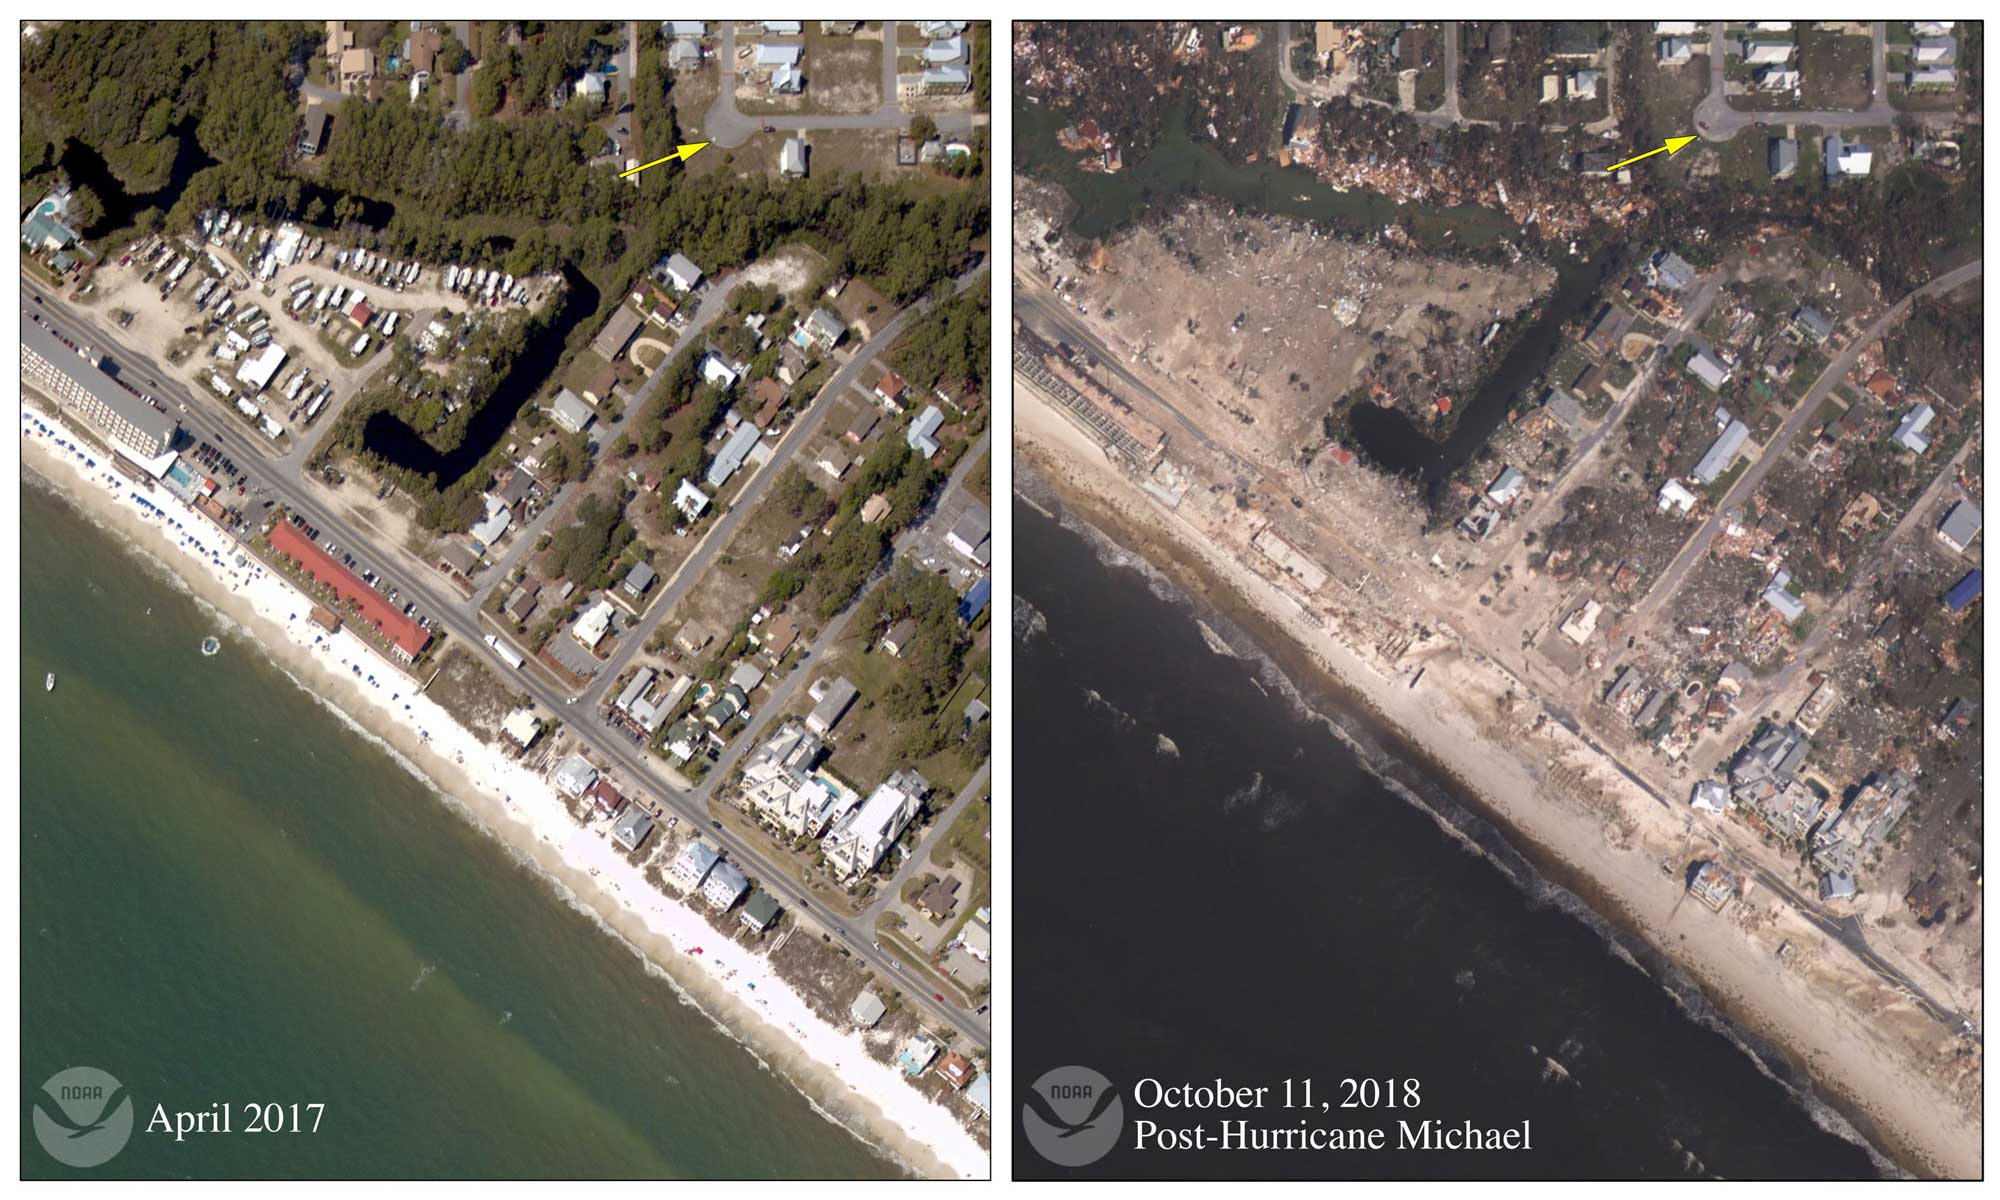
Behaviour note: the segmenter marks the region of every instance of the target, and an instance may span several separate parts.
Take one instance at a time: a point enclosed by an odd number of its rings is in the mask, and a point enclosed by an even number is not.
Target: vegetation
[[[622,508],[594,495],[586,495],[577,506],[575,523],[556,532],[546,559],[552,570],[585,590],[609,585],[612,564],[634,537],[634,529],[624,518]]]
[[[899,721],[935,715],[957,684],[968,641],[957,617],[958,596],[946,581],[907,562],[900,562],[870,600],[869,627],[881,630],[907,618],[917,625],[913,641],[899,654],[905,665],[881,700],[886,710]]]
[[[897,369],[916,390],[925,394],[941,386],[947,393],[985,396],[990,359],[990,279],[983,279],[962,293],[951,296],[948,285],[939,285],[939,301],[907,334],[893,356]]]

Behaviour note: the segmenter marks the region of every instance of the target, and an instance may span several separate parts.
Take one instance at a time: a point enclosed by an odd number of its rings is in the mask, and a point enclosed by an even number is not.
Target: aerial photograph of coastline
[[[31,1179],[989,1178],[993,1056],[992,721],[991,24],[967,21],[253,21],[23,22],[20,91],[22,1176]]]
[[[1011,1054],[1013,1170],[1021,1179],[1982,1179],[1983,1001],[1983,24],[1947,21],[1193,21],[1012,23],[1013,682],[1014,861],[1045,884],[1018,892]]]

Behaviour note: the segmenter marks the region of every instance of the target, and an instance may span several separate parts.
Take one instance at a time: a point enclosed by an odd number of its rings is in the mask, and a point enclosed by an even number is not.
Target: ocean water
[[[85,1064],[110,1072],[131,1090],[138,1129],[120,1155],[87,1174],[117,1177],[896,1177],[897,1168],[813,1107],[616,942],[369,741],[350,729],[163,573],[36,481],[22,490],[21,866],[22,1096],[62,1069]],[[316,1132],[246,1133],[242,1105],[253,1104],[325,1105]],[[145,1131],[156,1112],[198,1111],[232,1105],[236,1132],[174,1137]],[[83,1176],[47,1156],[24,1119],[21,1170],[29,1178]],[[199,642],[218,634],[222,652],[204,659]]]
[[[1404,1178],[1865,1178],[1896,1171],[1776,1053],[1733,1030],[1667,962],[1608,925],[1370,727],[1353,705],[1259,652],[1248,634],[1073,517],[1056,522],[1017,501],[1016,682],[1017,759],[1016,861],[1041,885],[1017,888],[1018,926],[1037,933],[1016,940],[1015,1088],[1024,1093],[1046,1071],[1073,1063],[1096,1069],[1124,1091],[1125,1135],[1107,1157],[1075,1171],[1047,1165],[1016,1125],[1016,1170],[1025,1177]],[[1135,1121],[1211,1129],[1236,1116],[1279,1127],[1383,1127],[1393,1147],[1400,1119],[1505,1128],[1531,1122],[1530,1152],[1371,1151],[1135,1152]],[[1312,1079],[1316,1111],[1140,1110],[1135,1087],[1143,1081],[1267,1086],[1275,1106],[1286,1080]],[[1417,1107],[1342,1109],[1346,1080],[1375,1079],[1378,1095],[1417,1080]],[[1715,919],[1691,904],[1679,920]]]

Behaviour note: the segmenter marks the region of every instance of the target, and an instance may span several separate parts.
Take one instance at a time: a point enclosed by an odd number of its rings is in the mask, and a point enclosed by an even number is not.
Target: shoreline
[[[1428,660],[1425,686],[1413,689],[1358,652],[1296,601],[1153,501],[1091,442],[1044,402],[1021,391],[1016,424],[1023,458],[1016,477],[1038,479],[1072,516],[1240,629],[1269,670],[1348,704],[1392,757],[1438,785],[1474,818],[1492,827],[1547,882],[1573,893],[1606,928],[1615,952],[1629,957],[1628,938],[1680,977],[1660,980],[1698,1022],[1710,1017],[1766,1070],[1795,1091],[1823,1128],[1862,1141],[1891,1168],[1951,1178],[1981,1176],[1980,1134],[1920,1076],[1913,1077],[1838,998],[1824,997],[1784,970],[1732,921],[1700,908],[1674,920],[1678,889],[1661,886],[1657,867],[1629,844],[1619,845],[1602,813],[1565,803],[1545,787],[1546,769],[1595,756],[1558,726],[1538,733],[1533,755],[1503,751],[1466,714],[1461,693],[1494,692],[1469,661]],[[1592,781],[1612,796],[1638,792],[1601,762]],[[1295,689],[1291,697],[1303,716],[1324,721],[1353,740]],[[1444,826],[1466,836],[1425,798],[1411,796]],[[1691,986],[1715,1013],[1700,1012],[1676,982]],[[1795,938],[1816,936],[1794,913]],[[1633,962],[1658,979],[1658,965]]]
[[[92,521],[158,563],[189,593],[230,622],[275,665],[346,724],[381,747],[438,795],[445,808],[496,840],[563,901],[620,942],[719,1030],[781,1076],[826,1119],[840,1126],[905,1171],[924,1177],[988,1177],[989,1153],[952,1113],[907,1085],[898,1070],[871,1057],[864,1033],[834,1027],[773,970],[765,954],[739,948],[697,912],[652,884],[606,838],[601,824],[578,826],[546,780],[484,743],[415,689],[419,686],[347,631],[329,635],[309,620],[311,601],[164,488],[144,496],[150,515],[133,501],[140,491],[91,451],[98,465],[87,468],[66,425],[23,397],[22,463]],[[60,450],[51,435],[71,440],[71,451]],[[345,688],[324,687],[326,679],[344,680]]]

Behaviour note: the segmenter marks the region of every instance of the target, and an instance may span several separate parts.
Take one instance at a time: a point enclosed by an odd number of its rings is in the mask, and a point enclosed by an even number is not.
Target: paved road
[[[1124,383],[1173,416],[1182,430],[1205,448],[1216,453],[1229,454],[1226,448],[1214,440],[1174,404],[1158,394],[1151,386],[1126,367],[1123,355],[1109,348],[1095,333],[1078,321],[1061,300],[1039,283],[1017,276],[1015,303],[1017,315],[1048,340],[1062,342],[1076,348],[1088,350],[1096,360]]]
[[[152,393],[170,406],[185,405],[181,420],[190,433],[219,446],[242,466],[268,478],[270,493],[318,528],[324,538],[368,555],[382,580],[435,619],[465,651],[552,713],[564,714],[568,699],[538,673],[512,670],[483,641],[484,629],[464,615],[455,590],[432,571],[411,569],[400,555],[382,552],[316,490],[293,473],[277,470],[265,447],[239,423],[188,403],[191,394],[178,381],[166,376]],[[603,761],[660,798],[662,807],[698,824],[708,821],[706,808],[655,770],[645,751],[595,721],[570,722],[569,731]],[[772,886],[785,901],[804,904],[806,899],[757,845],[713,824],[707,835],[748,873]],[[888,979],[905,978],[895,956],[875,948],[873,927],[814,910],[814,919],[852,953]],[[989,1027],[978,1015],[933,999],[930,993],[908,989],[905,998],[926,1017],[956,1029],[981,1049],[990,1043]],[[43,297],[43,307],[62,314],[69,327],[113,354],[114,341],[91,319],[97,314],[64,309],[39,281],[22,274],[22,291]]]
[[[879,129],[907,130],[912,115],[901,108],[896,97],[896,21],[883,21],[882,105],[871,114],[748,115],[738,111],[733,83],[736,54],[736,21],[721,21],[721,44],[717,59],[720,86],[717,97],[703,117],[703,135],[720,146],[736,147],[766,128],[781,132],[808,132],[814,130]],[[986,115],[960,111],[930,113],[941,135],[964,134],[987,121]],[[811,66],[806,64],[809,81]]]
[[[733,739],[693,795],[706,801],[728,776],[738,760],[761,740],[764,733],[814,672],[805,666],[822,658],[840,639],[853,616],[863,607],[862,602],[889,573],[896,561],[916,544],[929,515],[902,531],[895,541],[889,558],[875,571],[853,601],[825,625],[801,657],[801,663],[766,696],[742,734]],[[946,501],[962,488],[971,471],[991,447],[990,429],[963,454],[930,512],[953,509]]]
[[[637,625],[622,637],[611,658],[603,664],[593,683],[580,694],[579,702],[596,705],[667,615],[699,580],[710,557],[730,541],[738,527],[750,518],[764,492],[781,473],[784,463],[814,435],[837,398],[852,384],[859,381],[878,356],[891,345],[902,330],[930,307],[929,296],[898,314],[878,331],[834,374],[780,442],[771,461],[763,465],[704,536],[704,543],[679,570]],[[961,292],[982,278],[989,267],[988,259],[955,281],[955,289]]]
[[[931,828],[892,878],[881,887],[877,897],[864,913],[862,919],[872,925],[897,899],[905,878],[920,869],[929,859],[930,853],[947,833],[965,807],[985,789],[990,777],[990,761],[982,765],[949,806],[933,823]]]
[[[1869,585],[1894,559],[1897,546],[1904,544],[1918,526],[1937,519],[1941,497],[1949,490],[1954,490],[1961,466],[1980,439],[1976,434],[1968,437],[1954,456],[1946,462],[1893,530],[1878,545],[1874,553],[1852,579],[1833,608],[1823,616],[1762,691],[1768,699],[1775,699],[1789,688],[1802,670],[1809,669],[1827,638],[1843,627],[1846,614],[1869,593]],[[1745,719],[1756,717],[1762,705],[1741,704]]]
[[[1774,891],[1810,923],[1845,947],[1880,978],[1905,992],[1932,1017],[1955,1030],[1964,1030],[1970,1025],[1964,1015],[1939,1003],[1897,967],[1880,956],[1868,944],[1859,917],[1851,915],[1836,918],[1826,913],[1813,901],[1799,893],[1781,878],[1765,867],[1757,866],[1752,871],[1757,880]]]
[[[1724,21],[1711,22],[1709,58],[1710,90],[1695,109],[1695,129],[1705,140],[1728,141],[1745,128],[1790,124],[1819,126],[1827,130],[1891,125],[1901,113],[1889,103],[1886,63],[1886,21],[1873,22],[1872,72],[1873,96],[1867,109],[1842,111],[1740,110],[1729,106],[1725,88],[1726,42]],[[1930,119],[1924,114],[1915,114],[1921,119]]]
[[[1754,463],[1742,474],[1632,612],[1632,624],[1651,618],[1679,590],[1694,567],[1701,561],[1729,514],[1738,511],[1782,458],[1791,440],[1813,415],[1826,396],[1850,373],[1864,351],[1905,315],[1916,298],[1944,293],[1983,274],[1983,260],[1976,259],[1930,281],[1897,303],[1859,336],[1832,362],[1794,409]]]
[[[1673,354],[1688,332],[1698,327],[1712,305],[1719,282],[1713,276],[1701,279],[1683,309],[1683,318],[1672,327],[1635,379],[1599,425],[1584,437],[1542,498],[1538,499],[1531,513],[1509,521],[1505,539],[1499,543],[1490,561],[1502,564],[1515,552],[1529,531],[1538,527],[1537,519],[1543,512],[1556,512],[1572,482],[1580,478],[1579,470],[1589,461],[1613,430],[1619,427],[1630,410],[1651,387],[1660,370],[1672,361]]]

